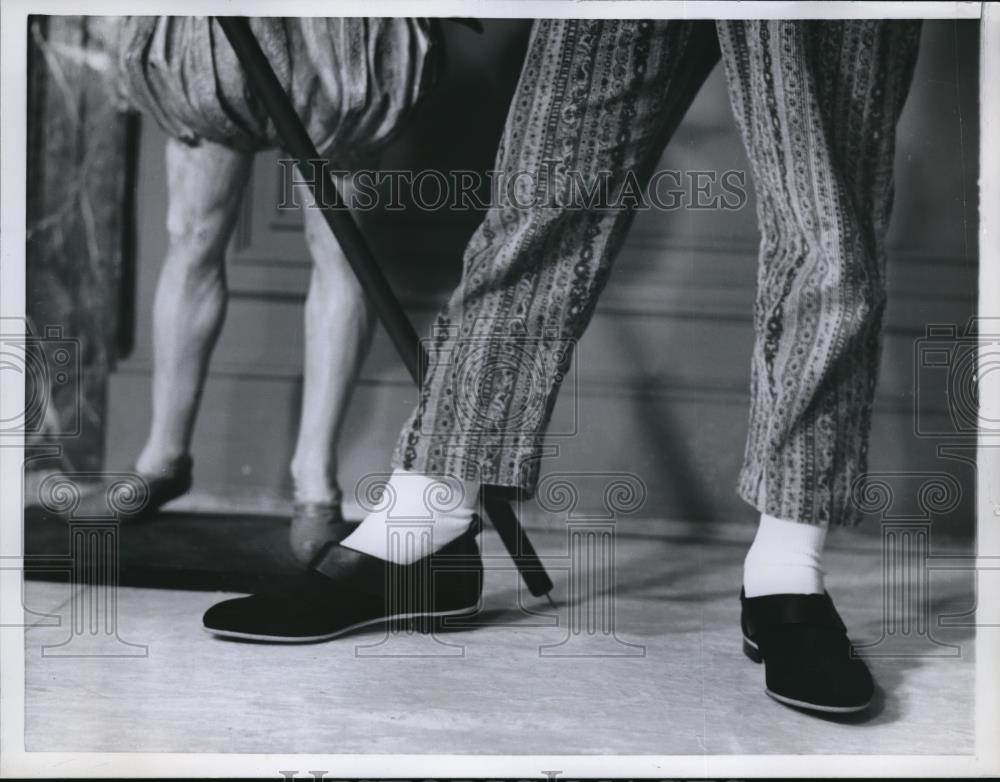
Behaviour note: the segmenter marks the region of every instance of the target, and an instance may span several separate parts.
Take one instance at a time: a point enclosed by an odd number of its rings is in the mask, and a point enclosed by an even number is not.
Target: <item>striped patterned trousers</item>
[[[611,193],[629,177],[646,181],[695,95],[721,55],[726,71],[732,107],[750,160],[761,234],[752,365],[750,425],[738,492],[761,512],[804,523],[854,524],[859,517],[850,500],[851,485],[864,471],[885,299],[883,240],[892,202],[895,127],[909,87],[918,46],[919,22],[868,20],[830,21],[665,21],[539,20],[536,24],[497,156],[496,170],[516,181],[516,172],[531,172],[536,184],[555,163],[554,192],[566,189],[565,171],[592,182],[606,172]],[[394,455],[394,466],[534,491],[547,425],[576,341],[584,332],[633,217],[631,210],[525,205],[515,188],[491,206],[465,251],[463,280],[435,322],[418,407],[405,424]]]

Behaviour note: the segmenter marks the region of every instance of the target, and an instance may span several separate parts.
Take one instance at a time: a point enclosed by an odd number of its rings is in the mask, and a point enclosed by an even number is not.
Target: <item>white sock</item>
[[[396,564],[409,564],[442,548],[465,533],[471,526],[478,501],[479,484],[447,476],[433,476],[396,469],[389,480],[379,506],[365,517],[356,530],[340,543],[344,546]]]
[[[775,594],[822,594],[824,590],[824,571],[822,565],[822,553],[828,526],[789,521],[762,514],[756,535],[744,561],[744,589],[747,597]]]

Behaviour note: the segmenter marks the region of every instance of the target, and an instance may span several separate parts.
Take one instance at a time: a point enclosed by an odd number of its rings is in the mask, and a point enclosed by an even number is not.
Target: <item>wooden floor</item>
[[[881,690],[874,708],[865,718],[822,719],[781,706],[763,695],[763,670],[741,655],[738,625],[739,568],[751,531],[741,528],[712,541],[691,537],[684,526],[622,524],[616,538],[616,591],[602,596],[607,571],[588,570],[592,597],[577,603],[574,618],[567,607],[568,572],[556,572],[559,609],[519,593],[512,571],[490,568],[483,610],[474,627],[432,636],[378,630],[322,645],[278,646],[220,641],[200,629],[200,614],[225,594],[122,587],[118,593],[118,643],[70,633],[72,593],[66,584],[29,582],[24,601],[39,623],[26,632],[26,744],[29,751],[260,752],[274,753],[627,754],[969,754],[974,748],[974,637],[970,628],[932,626],[937,645],[912,632],[905,648],[874,647],[898,655],[870,660]],[[851,536],[833,536],[827,552],[828,586],[857,643],[874,642],[882,636],[881,553],[878,539]],[[974,606],[970,576],[932,571],[930,584],[933,614],[959,613]],[[553,529],[532,535],[551,566],[565,563],[566,533]],[[487,533],[483,542],[488,565],[508,566],[497,540]],[[600,630],[601,615],[612,607],[617,638]]]

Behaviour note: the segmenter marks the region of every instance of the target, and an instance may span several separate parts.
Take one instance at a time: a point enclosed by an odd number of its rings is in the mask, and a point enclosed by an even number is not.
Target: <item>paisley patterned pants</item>
[[[576,182],[593,183],[605,172],[612,193],[630,177],[644,183],[702,83],[721,55],[727,74],[731,103],[751,164],[761,237],[752,365],[750,425],[738,492],[759,511],[804,523],[854,524],[859,518],[850,500],[851,485],[864,472],[885,298],[883,240],[892,202],[895,127],[911,80],[918,45],[919,22],[868,20],[830,21],[663,21],[541,20],[536,23],[497,156],[496,169],[517,182],[516,172],[534,172],[533,187],[550,171],[557,194]],[[629,209],[532,204],[515,184],[492,206],[466,248],[462,282],[436,320],[418,406],[404,426],[394,456],[394,466],[533,491],[550,416],[575,343],[585,329],[634,215]]]

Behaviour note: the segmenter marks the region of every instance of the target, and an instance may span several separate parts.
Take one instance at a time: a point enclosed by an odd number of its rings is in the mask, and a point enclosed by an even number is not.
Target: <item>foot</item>
[[[162,506],[188,492],[191,488],[193,463],[190,457],[184,456],[174,462],[170,468],[154,474],[145,474],[137,469],[132,471],[140,480],[117,479],[103,481],[99,488],[82,498],[79,506],[73,512],[76,517],[94,516],[99,517],[105,516],[114,511],[118,520],[124,522],[137,522],[155,517]]]
[[[441,549],[467,533],[475,524],[480,486],[476,483],[465,481],[449,476],[435,476],[422,473],[396,469],[385,486],[378,506],[366,515],[351,535],[342,542],[345,547],[401,565],[409,565],[424,555]],[[416,524],[431,532],[428,540],[408,533]],[[410,545],[418,540],[420,545]]]
[[[291,588],[224,601],[210,608],[204,615],[203,627],[207,631],[223,637],[278,643],[304,643],[330,640],[368,626],[381,625],[393,619],[428,618],[467,614],[476,611],[481,596],[483,576],[481,560],[473,529],[439,551],[407,565],[398,565],[334,543],[325,545],[312,565]]]
[[[325,544],[339,542],[356,530],[357,523],[344,521],[340,502],[295,502],[289,532],[289,544],[294,557],[303,564],[310,564],[318,552]]]
[[[765,664],[766,694],[787,705],[823,712],[846,713],[862,711],[869,706],[874,694],[874,682],[865,663],[856,657],[845,628],[828,594],[780,594],[749,598],[741,591],[743,646],[745,653],[752,661]]]

